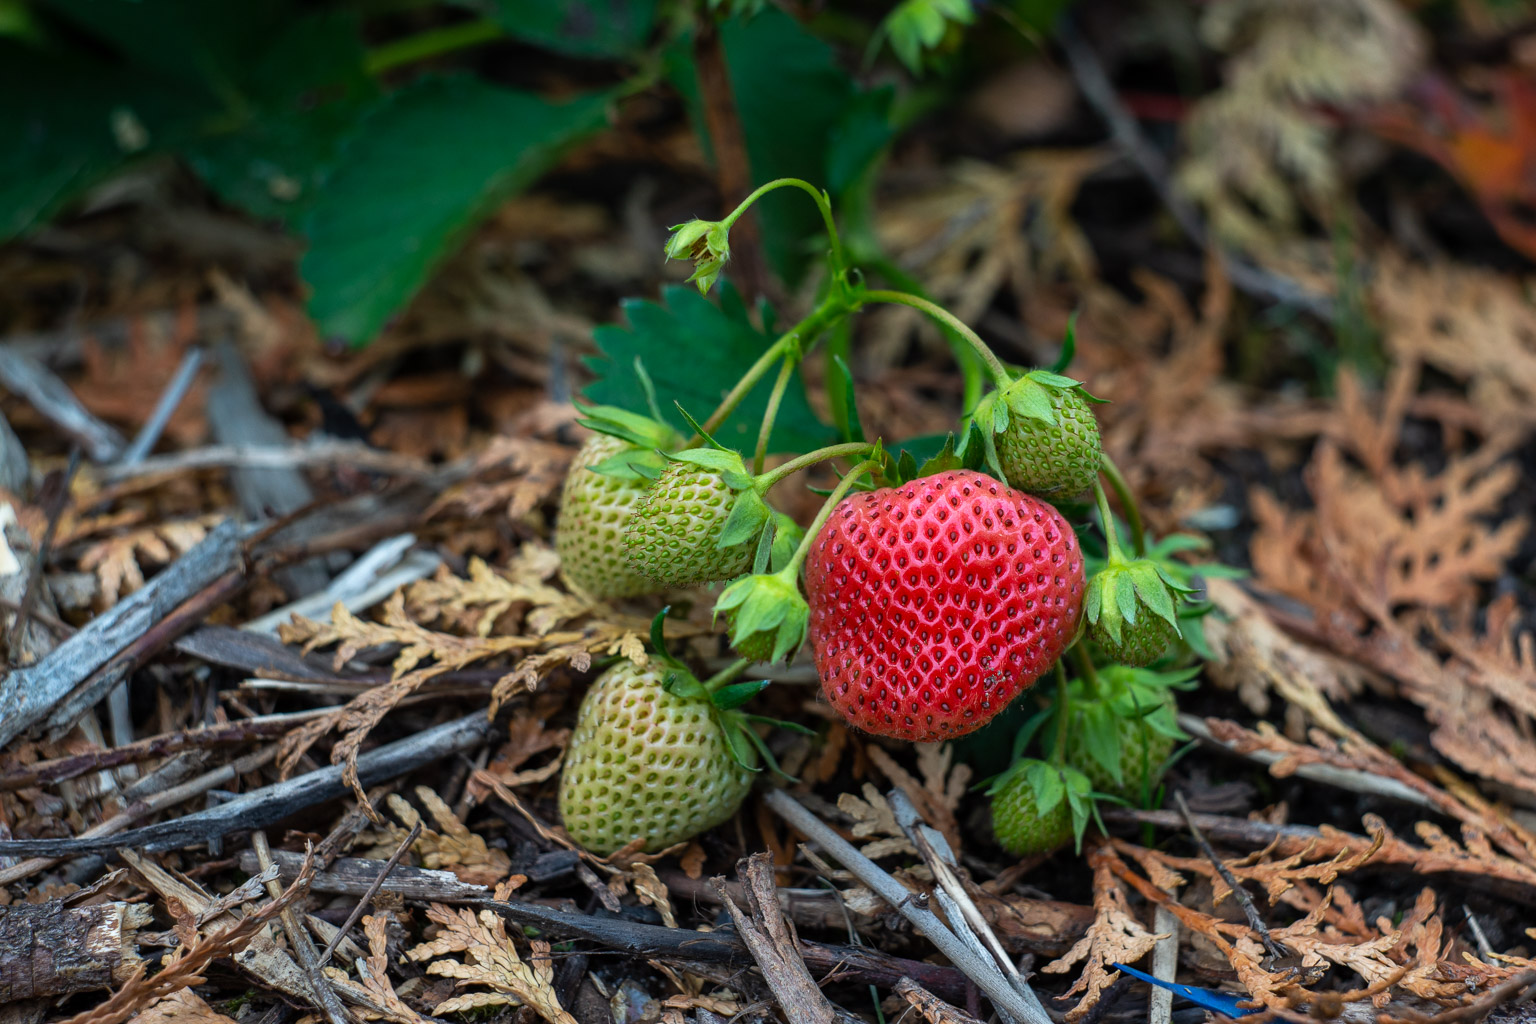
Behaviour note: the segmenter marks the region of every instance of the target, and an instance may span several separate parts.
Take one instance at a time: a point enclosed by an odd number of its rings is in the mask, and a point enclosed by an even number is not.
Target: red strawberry
[[[1084,586],[1084,570],[1077,537],[1053,507],[975,471],[956,470],[875,491],[853,494],[840,503],[812,542],[805,571],[814,656],[827,698],[854,726],[872,733],[923,742],[951,739],[981,727],[1055,664],[1076,634]]]

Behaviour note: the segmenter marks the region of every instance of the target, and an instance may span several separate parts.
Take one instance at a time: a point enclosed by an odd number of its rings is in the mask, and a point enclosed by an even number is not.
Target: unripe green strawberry
[[[805,640],[810,611],[808,603],[798,590],[798,566],[792,566],[773,574],[753,574],[736,581],[723,591],[715,606],[715,615],[724,614],[731,627],[731,644],[742,657],[758,662],[769,662],[791,657]]]
[[[1115,717],[1113,721],[1118,750],[1118,772],[1103,764],[1079,744],[1069,748],[1068,761],[1088,777],[1095,791],[1134,799],[1138,799],[1157,784],[1176,744],[1175,738],[1159,730],[1145,717]],[[1174,712],[1172,698],[1169,694],[1166,699],[1170,717]]]
[[[1188,589],[1151,559],[1124,560],[1116,541],[1111,547],[1107,565],[1090,579],[1084,603],[1089,638],[1112,660],[1133,667],[1145,667],[1157,661],[1172,643],[1182,636],[1177,620],[1176,603]]]
[[[697,449],[673,455],[656,481],[635,506],[624,527],[624,545],[630,569],[665,587],[681,588],[734,578],[751,568],[755,546],[755,532],[749,539],[728,545],[722,543],[742,491],[750,489],[751,481],[738,454],[714,449]],[[761,505],[761,498],[753,491],[744,497]]]
[[[671,694],[664,685],[672,668],[658,658],[644,669],[624,660],[594,681],[580,707],[561,775],[559,805],[566,829],[577,842],[597,854],[607,855],[640,838],[646,851],[656,851],[688,839],[731,818],[751,788],[753,773],[734,758],[721,716],[708,697]]]
[[[1115,639],[1099,626],[1090,626],[1089,636],[1111,660],[1130,666],[1145,667],[1157,661],[1172,643],[1182,637],[1179,626],[1155,615],[1145,614],[1134,624],[1128,622],[1122,625],[1119,638]]]
[[[657,591],[656,583],[631,569],[624,550],[624,524],[646,492],[647,482],[641,477],[626,479],[595,472],[590,468],[638,448],[619,438],[597,433],[582,446],[569,468],[563,487],[559,516],[555,533],[555,547],[560,556],[562,576],[572,588],[597,598],[626,598]]]
[[[1016,381],[999,396],[998,408],[1008,407],[1007,424],[996,431],[995,444],[1000,467],[1011,486],[1047,498],[1072,498],[1091,487],[1099,472],[1103,456],[1099,426],[1088,398],[1078,383],[1067,378],[1036,371]]]
[[[1001,846],[1016,857],[1050,853],[1072,842],[1086,825],[1088,781],[1080,773],[1035,760],[1025,760],[1017,763],[1002,776],[990,791],[994,832]]]

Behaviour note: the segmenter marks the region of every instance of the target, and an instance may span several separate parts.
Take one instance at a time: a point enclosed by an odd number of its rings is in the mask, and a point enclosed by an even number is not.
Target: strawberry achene
[[[856,727],[875,734],[922,742],[947,740],[978,729],[1053,666],[1075,636],[1084,590],[1083,562],[1076,535],[1053,507],[977,471],[955,470],[890,488],[851,495],[839,504],[812,543],[806,566],[806,588],[811,611],[809,631],[825,697]]]

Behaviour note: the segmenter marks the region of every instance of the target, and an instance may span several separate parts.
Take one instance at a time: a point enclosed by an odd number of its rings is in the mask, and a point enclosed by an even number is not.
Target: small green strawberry
[[[665,587],[682,588],[733,578],[751,567],[758,533],[769,514],[739,453],[716,448],[690,449],[668,457],[669,462],[624,523],[624,546],[631,570]],[[736,529],[746,513],[754,517],[749,529]]]
[[[563,485],[559,516],[555,532],[555,547],[561,559],[561,575],[572,588],[593,597],[605,599],[633,597],[658,590],[655,583],[631,569],[624,552],[623,526],[645,493],[649,482],[642,476],[621,477],[594,471],[594,467],[610,464],[616,459],[643,455],[645,451],[618,437],[598,433],[586,441],[572,462]]]
[[[607,670],[593,683],[579,709],[560,779],[559,804],[565,827],[574,840],[603,856],[640,839],[649,853],[682,842],[729,819],[747,795],[761,763],[777,771],[777,765],[752,724],[769,724],[809,733],[803,727],[741,712],[738,708],[768,685],[767,681],[731,683],[748,664],[742,660],[706,682],[700,682],[661,642],[666,608],[652,622],[653,655],[644,669],[626,660]]]
[[[1079,770],[1025,758],[1017,762],[997,779],[989,790],[994,832],[1001,846],[1010,853],[1019,857],[1049,853],[1081,838],[1092,812],[1091,783]]]
[[[1148,558],[1127,559],[1121,550],[1117,528],[1101,486],[1095,483],[1108,551],[1105,566],[1090,579],[1083,603],[1088,636],[1111,660],[1135,667],[1145,667],[1159,660],[1173,642],[1182,638],[1176,603],[1192,591],[1157,559]]]
[[[1088,489],[1098,477],[1103,456],[1099,426],[1089,402],[1094,400],[1076,380],[1044,370],[1036,370],[1019,377],[985,399],[976,419],[990,423],[998,464],[1008,482],[1016,488],[1046,498],[1069,499]]]

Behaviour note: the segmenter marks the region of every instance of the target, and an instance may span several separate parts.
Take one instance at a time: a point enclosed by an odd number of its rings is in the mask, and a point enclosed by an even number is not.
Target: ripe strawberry
[[[654,582],[631,569],[624,553],[623,525],[646,492],[647,482],[643,477],[624,478],[595,472],[590,468],[641,449],[617,437],[597,433],[584,444],[573,461],[564,482],[555,539],[556,549],[560,556],[562,576],[572,588],[598,598],[627,598],[658,590]]]
[[[665,684],[675,669],[657,657],[644,670],[625,660],[596,679],[581,704],[562,772],[559,794],[560,812],[570,836],[596,854],[607,855],[639,838],[647,851],[657,851],[690,838],[730,818],[750,790],[754,773],[733,757],[728,729],[733,727],[692,679],[694,694],[669,692]]]
[[[1085,829],[1089,811],[1088,782],[1080,773],[1035,760],[1022,760],[998,778],[990,790],[994,832],[1001,846],[1015,856],[1046,854],[1067,845]]]
[[[747,499],[765,518],[767,513],[738,454],[714,449],[695,449],[674,455],[626,521],[624,543],[630,569],[666,587],[682,588],[733,578],[747,571],[752,565],[756,534],[741,538],[726,535],[740,496]]]
[[[826,698],[855,726],[872,733],[923,742],[951,739],[981,727],[1054,664],[1075,636],[1084,585],[1081,552],[1072,529],[1052,507],[972,470],[955,470],[890,488],[852,494],[839,504],[812,542],[806,566],[806,587],[811,613],[809,631]]]
[[[1099,427],[1088,396],[1078,381],[1045,371],[1034,371],[1016,380],[993,398],[990,410],[999,465],[1010,484],[1029,493],[1046,497],[1071,498],[1090,488],[1097,477],[1103,457]]]

